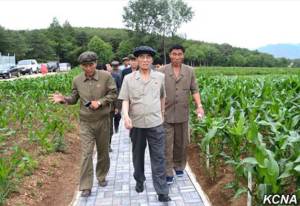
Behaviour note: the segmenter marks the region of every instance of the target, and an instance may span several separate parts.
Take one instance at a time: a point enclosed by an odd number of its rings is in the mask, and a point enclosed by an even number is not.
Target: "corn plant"
[[[61,105],[56,105],[49,102],[48,98],[49,94],[59,91],[66,94],[70,92],[73,77],[79,73],[79,70],[74,70],[65,75],[48,76],[34,79],[21,79],[16,81],[0,82],[0,102],[1,100],[0,109],[0,205],[2,205],[10,192],[16,189],[19,179],[26,175],[30,175],[37,166],[36,154],[30,154],[34,151],[26,151],[21,147],[31,144],[38,146],[38,153],[64,152],[67,146],[64,139],[65,133],[71,129],[70,119],[78,118],[78,106],[71,106],[66,108]],[[18,137],[17,141],[11,149],[6,144],[10,142],[10,138]]]
[[[197,79],[201,92],[202,102],[206,110],[206,120],[198,123],[195,117],[191,119],[194,130],[193,135],[198,135],[202,138],[196,137],[192,138],[200,145],[201,151],[206,158],[210,160],[206,165],[210,167],[209,171],[216,175],[216,169],[214,162],[218,162],[222,161],[234,168],[235,180],[226,187],[235,189],[235,197],[247,192],[248,194],[248,205],[254,204],[260,205],[263,195],[277,193],[286,194],[287,192],[297,194],[299,199],[299,173],[300,166],[299,162],[300,104],[300,80],[299,76],[288,75],[284,76],[273,75],[257,77],[247,77],[206,76],[198,74]],[[249,182],[245,186],[244,181]]]

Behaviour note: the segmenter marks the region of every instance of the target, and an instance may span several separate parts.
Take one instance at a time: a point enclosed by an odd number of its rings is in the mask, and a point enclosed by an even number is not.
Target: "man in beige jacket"
[[[190,138],[189,135],[188,123],[189,117],[189,96],[192,94],[196,107],[196,112],[200,118],[205,114],[202,106],[195,75],[192,68],[184,64],[183,63],[185,49],[180,45],[174,45],[169,52],[171,63],[164,66],[159,70],[165,74],[166,101],[165,106],[164,125],[166,132],[166,142],[165,146],[166,164],[166,178],[168,184],[172,184],[174,179],[173,170],[174,168],[177,177],[182,177],[186,164],[186,148]]]

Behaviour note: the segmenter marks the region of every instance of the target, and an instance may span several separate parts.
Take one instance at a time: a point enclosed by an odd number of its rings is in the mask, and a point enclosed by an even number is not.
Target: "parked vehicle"
[[[47,63],[47,67],[49,72],[55,72],[59,70],[59,63],[56,61],[51,61]]]
[[[71,66],[70,63],[60,63],[59,66],[59,71],[62,72],[68,71],[71,70]]]
[[[21,75],[20,71],[17,67],[13,66],[0,65],[0,77],[5,78],[12,78],[10,77],[15,76],[19,77]]]
[[[34,73],[38,73],[38,64],[36,60],[34,59],[29,59],[25,60],[22,60],[18,62],[17,67],[20,70],[21,74],[26,74],[26,73],[30,74]]]

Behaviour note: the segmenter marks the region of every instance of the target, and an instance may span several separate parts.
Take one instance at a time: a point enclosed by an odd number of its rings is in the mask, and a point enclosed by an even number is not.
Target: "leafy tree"
[[[164,63],[166,63],[166,54],[165,37],[171,35],[173,36],[180,27],[182,23],[188,22],[192,19],[193,15],[192,9],[185,4],[182,0],[158,0],[154,1],[144,0],[130,0],[127,7],[124,7],[124,11],[123,20],[128,28],[130,28],[137,32],[142,34],[147,33],[157,34],[161,35],[162,39],[163,50],[164,58]]]
[[[4,55],[16,53],[17,60],[24,58],[35,58],[39,61],[57,60],[69,62],[74,65],[77,64],[77,56],[84,51],[88,50],[88,44],[94,36],[99,37],[102,41],[101,45],[106,45],[104,50],[110,51],[108,55],[99,50],[98,52],[98,47],[92,48],[97,51],[100,57],[100,61],[110,62],[115,52],[117,58],[121,58],[131,53],[133,48],[139,45],[149,45],[156,49],[158,53],[155,58],[155,62],[163,62],[162,59],[167,59],[165,55],[166,49],[175,43],[179,43],[184,45],[186,49],[185,58],[185,62],[195,66],[201,65],[216,66],[243,66],[266,67],[278,66],[283,67],[300,65],[298,61],[293,61],[295,65],[290,65],[292,60],[281,58],[275,58],[271,55],[261,53],[257,51],[251,51],[247,49],[233,47],[228,44],[216,44],[199,41],[186,40],[185,37],[181,37],[174,35],[179,25],[173,27],[167,27],[178,23],[169,22],[177,20],[180,7],[176,5],[177,0],[158,0],[154,1],[134,0],[129,0],[133,4],[142,3],[133,9],[131,7],[127,7],[129,11],[136,9],[142,14],[136,21],[137,32],[133,26],[131,30],[107,28],[73,28],[68,21],[64,22],[62,26],[59,23],[58,19],[54,18],[49,28],[29,31],[17,31],[7,30],[0,26],[0,51]],[[170,5],[176,9],[166,10]],[[150,26],[153,30],[149,30]],[[141,7],[144,6],[149,9]],[[170,30],[163,30],[169,28]]]
[[[245,66],[247,62],[246,58],[243,56],[238,52],[234,52],[229,58],[230,65],[233,66]]]
[[[185,58],[187,62],[188,60],[191,66],[201,65],[201,62],[203,62],[205,58],[205,56],[204,52],[201,48],[201,46],[196,44],[192,44],[187,47],[185,53]]]
[[[39,62],[45,62],[51,60],[57,60],[58,57],[56,56],[54,48],[52,48],[51,42],[44,33],[41,32],[37,30],[35,30],[27,33],[27,37],[28,45],[29,45],[28,50],[26,54],[26,58],[32,59],[31,58],[35,59]]]
[[[60,62],[74,62],[74,58],[71,54],[72,51],[76,50],[77,45],[76,47],[75,31],[72,27],[68,21],[67,21],[61,26],[57,18],[53,18],[53,20],[50,26],[47,30],[47,35],[48,37],[51,41],[52,46],[54,49],[57,57]]]
[[[12,53],[14,53],[16,57],[17,60],[25,58],[26,54],[27,53],[29,49],[27,44],[26,39],[24,34],[20,32],[9,31],[9,51],[7,52]]]
[[[7,53],[9,49],[9,44],[8,33],[5,29],[4,27],[0,26],[0,52],[3,53]]]
[[[124,11],[123,20],[125,23],[126,27],[130,28],[137,32],[142,33],[155,33],[157,30],[156,26],[158,22],[160,13],[161,13],[161,8],[158,7],[158,0],[153,1],[145,0],[129,0],[128,5],[127,7],[124,7]]]
[[[121,41],[117,50],[117,57],[120,59],[128,55],[129,54],[131,54],[133,50],[136,46],[134,41],[132,39],[129,39]]]
[[[75,35],[76,44],[81,47],[86,47],[88,43],[88,36],[86,32],[82,31],[80,32],[76,32]]]
[[[111,61],[113,57],[112,46],[108,43],[104,42],[102,39],[97,36],[94,36],[90,41],[88,44],[88,50],[93,51],[96,53],[97,53],[99,62],[102,63],[107,63]]]
[[[263,66],[260,55],[256,54],[251,54],[250,56],[249,54],[248,60],[248,64],[245,66],[256,67],[260,67],[262,64]]]
[[[276,59],[276,66],[283,67],[291,66],[289,65],[294,61],[289,60],[285,58],[280,58]],[[300,67],[299,65],[298,67]]]

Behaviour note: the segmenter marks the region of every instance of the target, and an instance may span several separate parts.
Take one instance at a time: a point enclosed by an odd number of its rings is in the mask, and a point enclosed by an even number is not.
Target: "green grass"
[[[249,67],[196,67],[196,74],[211,75],[230,75],[228,76],[235,75],[239,75],[237,76],[244,75],[275,75],[273,74],[282,75],[292,75],[290,74],[300,75],[300,68],[269,68]]]

